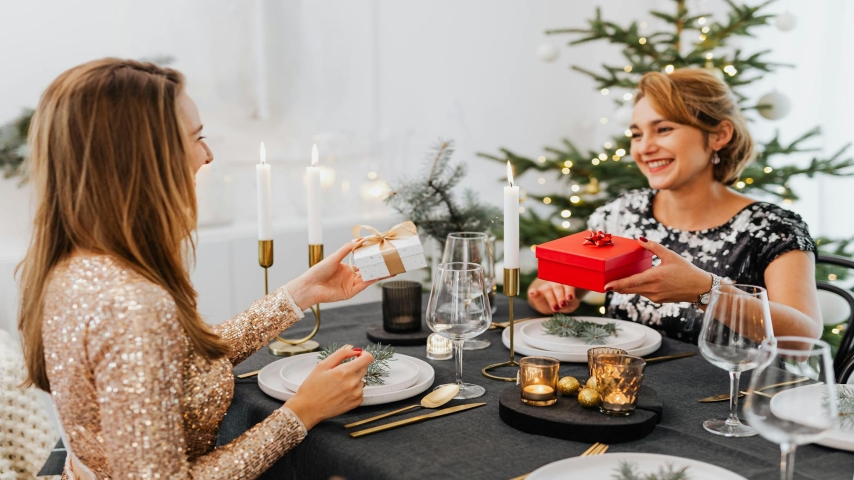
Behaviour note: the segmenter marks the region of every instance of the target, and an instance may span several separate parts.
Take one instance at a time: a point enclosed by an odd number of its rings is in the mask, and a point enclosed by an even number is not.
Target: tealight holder
[[[521,393],[521,401],[529,405],[538,406],[546,406],[553,405],[557,400],[557,385],[560,364],[559,360],[548,357],[525,357],[520,360],[519,380]]]
[[[382,297],[383,327],[386,332],[395,333],[408,333],[421,331],[422,291],[422,286],[420,282],[399,280],[385,282],[382,285]]]
[[[589,373],[590,378],[594,376],[594,360],[597,355],[604,354],[629,355],[625,350],[615,348],[607,347],[596,347],[588,350],[587,353]]]
[[[452,352],[453,343],[450,339],[434,333],[429,335],[427,339],[426,354],[427,359],[434,360],[447,360],[453,358],[453,350]]]
[[[618,354],[600,354],[595,356],[594,369],[600,400],[600,411],[608,415],[623,416],[630,415],[635,409],[646,363],[641,357]]]

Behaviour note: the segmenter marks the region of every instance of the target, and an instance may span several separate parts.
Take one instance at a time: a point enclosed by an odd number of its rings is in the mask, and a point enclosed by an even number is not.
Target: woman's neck
[[[696,182],[678,189],[669,190],[660,190],[656,195],[653,202],[653,213],[656,219],[665,226],[681,230],[692,231],[702,230],[716,227],[725,223],[743,208],[753,202],[748,198],[734,192],[720,182],[713,181],[709,182]]]

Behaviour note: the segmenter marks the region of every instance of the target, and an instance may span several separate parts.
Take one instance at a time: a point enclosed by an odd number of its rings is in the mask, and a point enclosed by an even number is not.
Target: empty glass
[[[458,232],[447,235],[442,259],[442,263],[457,262],[468,262],[480,264],[484,271],[484,280],[493,314],[495,310],[495,301],[496,287],[494,261],[494,246],[493,241],[488,234],[479,232]],[[464,345],[464,349],[471,350],[484,349],[491,345],[490,340],[467,340]]]
[[[821,340],[799,337],[778,337],[766,339],[762,344],[761,362],[752,375],[744,410],[746,418],[762,437],[780,445],[781,451],[780,476],[782,480],[793,479],[795,446],[815,442],[833,427],[838,417],[837,406],[838,400],[829,345]]]
[[[485,389],[479,386],[462,382],[463,342],[482,333],[491,325],[492,315],[484,280],[483,268],[479,264],[467,262],[453,262],[437,265],[427,309],[427,323],[431,330],[440,335],[450,339],[454,342],[456,362],[456,383],[461,388],[455,399],[466,399],[479,397],[485,393]]]
[[[728,371],[730,375],[730,410],[728,418],[708,420],[702,424],[707,431],[729,437],[743,437],[756,435],[757,431],[739,420],[737,413],[740,373],[758,367],[762,347],[761,342],[773,336],[770,313],[766,290],[762,287],[747,285],[722,285],[713,292],[705,313],[698,343],[702,355],[714,365]]]

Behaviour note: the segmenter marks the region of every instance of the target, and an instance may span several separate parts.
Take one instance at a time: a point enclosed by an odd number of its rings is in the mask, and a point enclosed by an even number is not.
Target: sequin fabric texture
[[[764,273],[769,264],[779,256],[793,250],[816,252],[816,246],[809,234],[807,225],[797,214],[770,203],[756,202],[744,208],[724,224],[714,228],[698,231],[683,231],[662,225],[653,215],[652,206],[656,190],[642,189],[628,192],[596,210],[588,220],[588,228],[631,238],[645,237],[663,245],[702,269],[737,283],[765,286]],[[697,344],[704,312],[687,302],[658,304],[636,294],[609,293],[606,301],[608,317],[636,321],[656,329],[666,336]]]
[[[99,478],[144,479],[206,478],[211,479],[254,479],[306,436],[302,422],[288,409],[283,407],[230,443],[215,449],[218,430],[233,396],[234,382],[232,367],[266,344],[271,338],[298,320],[284,287],[255,302],[247,311],[214,328],[233,348],[229,358],[210,361],[197,354],[178,321],[175,304],[166,291],[108,256],[74,257],[55,268],[48,285],[43,326],[47,370],[53,399],[72,452]]]

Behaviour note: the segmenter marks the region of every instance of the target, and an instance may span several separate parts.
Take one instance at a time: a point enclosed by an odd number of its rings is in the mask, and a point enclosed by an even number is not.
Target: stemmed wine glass
[[[455,349],[456,365],[456,384],[461,388],[455,399],[467,399],[482,396],[485,392],[484,387],[462,382],[463,342],[482,333],[491,325],[492,315],[486,288],[482,266],[476,263],[466,262],[439,263],[433,282],[426,313],[428,327],[436,333],[453,341]]]
[[[484,280],[486,289],[489,295],[489,300],[492,307],[492,313],[495,313],[495,279],[494,256],[491,242],[487,233],[475,232],[458,232],[447,235],[442,259],[442,263],[457,262],[468,262],[480,264],[484,270]],[[475,350],[487,348],[492,344],[489,340],[481,339],[475,339],[464,342],[464,350]]]
[[[730,410],[728,418],[708,420],[703,423],[704,428],[709,432],[729,437],[743,437],[756,435],[758,431],[741,422],[737,415],[737,407],[739,392],[739,380],[741,372],[756,368],[759,364],[761,344],[765,339],[773,337],[769,305],[766,290],[762,287],[747,285],[722,285],[713,292],[705,313],[698,343],[702,355],[714,365],[728,371],[730,376]]]
[[[779,337],[766,339],[763,343],[761,362],[752,375],[744,410],[746,418],[762,437],[781,446],[780,480],[792,480],[794,471],[794,457],[796,446],[813,442],[819,439],[833,427],[838,418],[837,405],[838,401],[830,350],[830,346],[824,341],[801,337]],[[773,395],[759,390],[769,385],[776,385]]]

